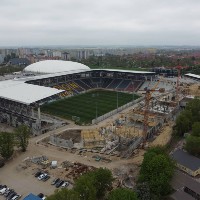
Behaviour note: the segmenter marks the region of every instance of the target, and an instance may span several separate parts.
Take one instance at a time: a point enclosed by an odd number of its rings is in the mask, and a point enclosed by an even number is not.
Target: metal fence
[[[124,105],[120,107],[118,107],[118,109],[113,110],[101,116],[97,117],[97,118],[92,120],[92,124],[96,124],[110,117],[111,116],[112,116],[131,106],[132,106],[140,101],[144,99],[144,97],[141,97],[137,99]]]

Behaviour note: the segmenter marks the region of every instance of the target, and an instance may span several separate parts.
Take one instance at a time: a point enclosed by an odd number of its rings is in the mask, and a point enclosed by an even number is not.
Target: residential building
[[[196,157],[191,155],[185,151],[181,149],[178,149],[174,151],[171,156],[176,162],[176,166],[181,170],[194,177],[200,174],[200,159]]]

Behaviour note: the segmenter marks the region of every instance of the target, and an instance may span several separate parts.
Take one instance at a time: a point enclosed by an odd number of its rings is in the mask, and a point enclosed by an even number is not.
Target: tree
[[[113,177],[111,171],[107,169],[100,168],[98,169],[93,172],[91,172],[91,176],[92,174],[93,176],[94,185],[96,189],[96,194],[97,198],[101,198],[101,197],[105,196],[106,191],[112,186]]]
[[[200,137],[189,135],[186,139],[186,143],[185,148],[190,154],[195,155],[200,155]]]
[[[183,113],[182,113],[177,117],[176,122],[176,127],[177,133],[179,136],[183,136],[183,134],[189,131],[191,127],[191,122],[189,118]]]
[[[24,125],[20,125],[19,128],[18,126],[15,132],[15,134],[18,146],[21,147],[22,151],[25,152],[28,146],[30,134],[30,130],[28,126]]]
[[[88,175],[89,174],[85,174],[83,175],[76,180],[75,183],[74,188],[75,192],[77,192],[81,198],[81,200],[96,200],[96,189],[94,183],[93,185],[94,180],[93,182],[93,177]]]
[[[136,191],[138,199],[143,200],[149,200],[151,199],[150,190],[149,186],[147,182],[141,182],[143,183],[138,183],[136,186]]]
[[[200,134],[200,122],[194,122],[192,126],[192,135],[194,136],[198,136],[199,138]]]
[[[13,133],[3,132],[1,132],[0,135],[0,153],[3,158],[8,159],[13,155],[14,149],[14,137]]]
[[[137,196],[136,195],[132,190],[123,188],[120,188],[112,190],[108,196],[108,198],[106,199],[111,200],[137,200]]]
[[[145,153],[143,162],[141,166],[140,174],[139,176],[138,183],[147,183],[150,189],[151,200],[152,199],[159,199],[163,196],[167,195],[170,192],[171,188],[169,183],[173,175],[174,169],[174,163],[169,156],[164,152],[163,148],[162,148],[158,147],[151,149]],[[159,148],[160,148],[160,152],[159,149]]]
[[[189,102],[188,103],[186,107],[186,111],[187,110],[191,111],[192,115],[192,122],[196,122],[200,121],[200,99],[194,98],[196,99],[194,99]]]
[[[58,190],[52,195],[48,197],[47,196],[47,200],[67,200],[65,199],[74,200],[81,200],[79,194],[73,190],[63,189],[59,191]]]

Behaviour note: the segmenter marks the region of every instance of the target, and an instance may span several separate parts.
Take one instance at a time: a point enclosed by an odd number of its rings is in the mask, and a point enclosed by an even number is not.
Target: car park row
[[[15,190],[8,187],[5,185],[0,185],[0,195],[3,195],[6,199],[7,200],[17,200],[21,198],[21,195],[18,194],[14,191]]]
[[[62,180],[59,178],[55,178],[51,183],[51,185],[55,185],[56,188],[64,188],[69,186],[69,182],[64,180]],[[45,182],[46,181],[49,179],[50,179],[50,175],[47,173],[41,171],[37,171],[34,176],[39,180],[41,181],[41,180]]]

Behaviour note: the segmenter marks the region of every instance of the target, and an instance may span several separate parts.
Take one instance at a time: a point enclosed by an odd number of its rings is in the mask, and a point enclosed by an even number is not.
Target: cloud
[[[185,44],[190,45],[200,45],[199,35],[200,33],[200,0],[194,0],[190,1],[186,0],[170,0],[166,1],[156,0],[103,0],[99,1],[89,0],[50,0],[46,1],[36,0],[1,0],[0,13],[0,44],[3,45],[80,45],[93,45],[98,44],[109,45],[113,44],[120,45],[160,45],[181,45]]]

